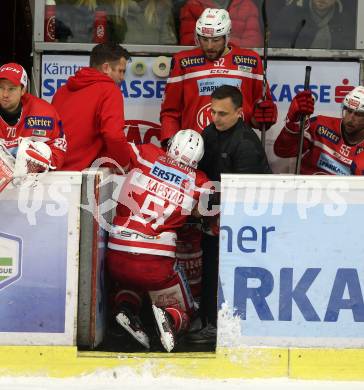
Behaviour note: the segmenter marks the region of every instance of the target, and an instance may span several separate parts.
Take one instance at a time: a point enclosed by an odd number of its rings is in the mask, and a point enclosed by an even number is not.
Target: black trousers
[[[201,245],[203,253],[202,258],[202,289],[200,307],[200,311],[202,320],[205,326],[208,322],[209,323],[215,326],[217,325],[217,303],[218,281],[219,255],[219,237],[203,234]]]

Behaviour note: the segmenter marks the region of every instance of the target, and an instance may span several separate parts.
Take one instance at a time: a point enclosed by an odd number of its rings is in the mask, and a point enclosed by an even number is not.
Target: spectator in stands
[[[340,0],[305,0],[303,4],[293,3],[283,8],[271,26],[270,45],[272,47],[309,48],[336,49],[351,49],[355,48],[356,24],[355,19],[356,0],[347,0],[343,2]]]
[[[59,40],[63,40],[78,42],[92,42],[95,13],[99,9],[105,12],[106,40],[114,42],[124,42],[130,44],[177,44],[177,38],[174,23],[174,19],[171,0],[77,0],[59,0],[60,4],[57,3],[57,12],[56,35]]]
[[[52,103],[56,108],[61,116],[69,146],[64,165],[62,170],[82,170],[89,167],[95,159],[106,156],[113,159],[123,167],[128,163],[127,142],[123,131],[124,127],[124,110],[123,97],[120,89],[120,85],[124,77],[127,63],[130,57],[129,53],[117,43],[103,43],[95,46],[92,50],[90,58],[90,67],[84,67],[77,71],[75,75],[70,77],[65,85],[58,89],[53,98]]]
[[[172,45],[177,43],[171,0],[109,0],[104,3],[112,3],[112,12],[113,16],[112,20],[113,40],[130,44],[168,44]],[[118,35],[118,31],[125,32],[124,36]]]
[[[266,1],[266,10],[268,21],[268,27],[274,22],[277,16],[281,11],[282,8],[286,6],[288,2],[292,2],[294,0],[277,0],[271,1],[261,0],[254,0],[260,12],[261,12],[263,4],[264,1]],[[260,17],[260,24],[262,33],[264,33],[264,30],[263,17]],[[297,1],[301,1],[302,2],[304,0],[295,0],[297,3]]]
[[[93,40],[94,9],[88,1],[68,0],[57,0],[56,7],[56,16],[55,35],[56,41],[63,42],[91,43]]]
[[[257,7],[252,0],[234,0],[230,1],[222,0],[187,0],[186,4],[181,8],[180,15],[180,27],[179,32],[180,40],[180,44],[185,45],[195,45],[195,28],[196,22],[206,8],[221,8],[225,9],[229,12],[232,24],[232,32],[229,38],[229,43],[241,47],[261,47],[263,42],[259,18],[259,12]]]
[[[203,130],[202,135],[205,147],[205,153],[199,164],[199,169],[206,173],[211,181],[221,181],[221,173],[250,174],[267,174],[272,173],[264,150],[259,139],[253,130],[242,118],[242,94],[238,87],[227,85],[221,85],[211,95],[211,105],[212,123]],[[208,229],[204,230],[202,241],[203,258],[202,265],[202,289],[200,307],[200,313],[204,327],[199,331],[189,334],[188,341],[192,343],[216,343],[218,269],[219,265],[219,245],[218,224],[215,218],[211,217]],[[218,204],[219,200],[214,193],[211,200],[212,204]]]

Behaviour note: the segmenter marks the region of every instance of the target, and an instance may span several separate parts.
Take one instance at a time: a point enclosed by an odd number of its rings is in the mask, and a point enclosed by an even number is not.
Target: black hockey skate
[[[166,311],[154,305],[152,305],[153,312],[155,320],[157,331],[160,337],[160,342],[161,340],[162,345],[167,352],[171,352],[174,348],[176,343],[175,333],[173,327],[171,319]]]
[[[149,337],[145,331],[138,315],[133,314],[131,311],[126,308],[121,308],[120,312],[116,316],[115,318],[118,324],[120,325],[132,336],[141,344],[145,347],[149,349],[150,347]]]

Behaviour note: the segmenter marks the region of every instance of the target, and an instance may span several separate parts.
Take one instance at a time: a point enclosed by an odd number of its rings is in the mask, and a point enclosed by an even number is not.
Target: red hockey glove
[[[314,100],[312,95],[310,91],[302,91],[297,94],[292,101],[290,105],[289,110],[287,114],[287,118],[292,122],[298,122],[302,116],[311,115],[314,111]]]
[[[276,104],[271,100],[260,100],[255,103],[254,113],[253,114],[253,118],[258,125],[260,130],[265,124],[265,130],[269,129],[272,125],[276,123],[278,113]]]

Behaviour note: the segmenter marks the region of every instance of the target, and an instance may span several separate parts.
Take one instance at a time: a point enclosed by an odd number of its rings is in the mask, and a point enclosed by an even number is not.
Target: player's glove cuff
[[[288,133],[293,134],[299,134],[300,132],[300,121],[291,121],[287,116],[285,120],[285,126],[284,128]],[[304,127],[304,131],[307,131],[309,128],[309,118],[305,119]]]

